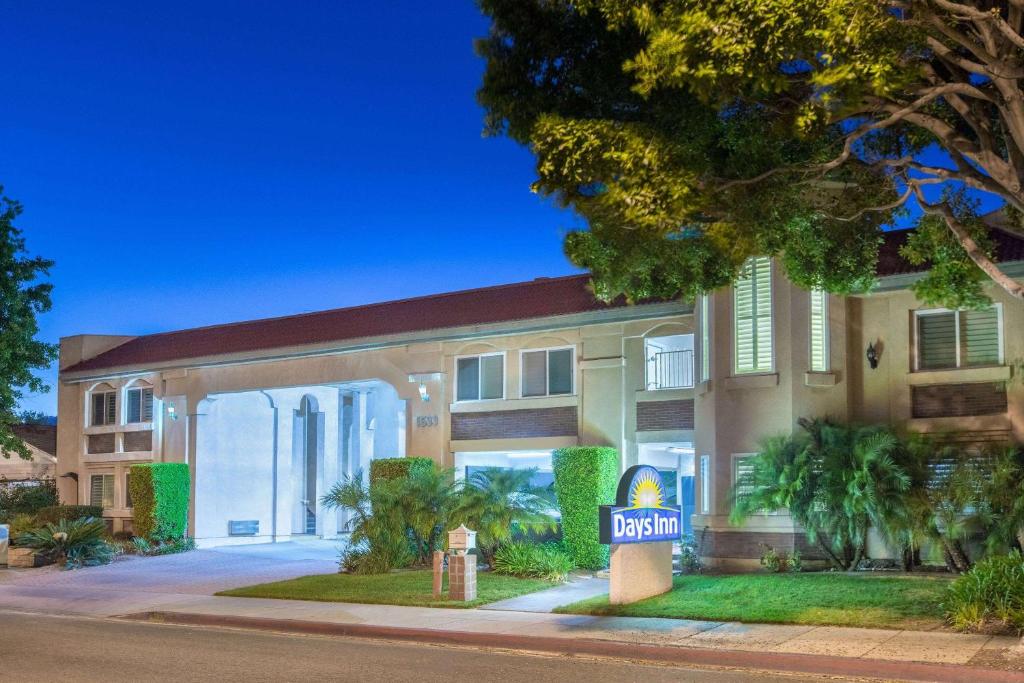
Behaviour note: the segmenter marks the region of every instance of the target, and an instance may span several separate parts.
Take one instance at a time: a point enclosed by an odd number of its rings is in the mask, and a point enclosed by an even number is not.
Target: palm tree
[[[544,490],[530,484],[536,469],[511,469],[491,467],[477,471],[469,477],[450,516],[450,527],[462,524],[477,531],[476,541],[479,552],[488,564],[492,564],[494,553],[500,545],[512,539],[516,533],[530,532],[542,533],[556,529],[555,508],[544,494]]]

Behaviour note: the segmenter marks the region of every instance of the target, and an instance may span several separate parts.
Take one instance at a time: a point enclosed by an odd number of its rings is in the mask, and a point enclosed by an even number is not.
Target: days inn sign
[[[667,505],[665,489],[661,476],[657,469],[647,464],[629,467],[622,476],[618,486],[615,505],[600,506],[600,541],[604,544],[624,544],[675,541],[681,536],[681,508],[677,505]]]

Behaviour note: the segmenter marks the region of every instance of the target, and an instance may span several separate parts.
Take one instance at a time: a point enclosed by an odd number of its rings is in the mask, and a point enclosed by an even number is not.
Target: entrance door
[[[695,509],[694,486],[694,460],[693,449],[689,444],[653,443],[639,445],[638,454],[638,464],[650,465],[659,470],[666,488],[668,503],[681,506],[683,526],[681,535],[692,535],[692,526],[691,517]]]
[[[296,412],[294,445],[296,445],[297,464],[300,470],[297,495],[298,507],[294,533],[301,533],[313,535],[317,534],[318,474],[318,465],[322,448],[324,431],[324,414],[317,411],[315,400],[307,396],[302,399],[300,409]]]

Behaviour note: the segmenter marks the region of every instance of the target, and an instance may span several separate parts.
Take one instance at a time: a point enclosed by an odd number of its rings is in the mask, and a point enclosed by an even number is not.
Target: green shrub
[[[556,450],[553,455],[556,494],[561,515],[563,542],[576,566],[589,569],[601,569],[608,565],[609,547],[600,543],[598,505],[613,504],[619,475],[620,461],[618,451],[610,447],[570,447]]]
[[[40,523],[35,516],[27,514],[18,514],[9,521],[9,537],[12,545],[16,545],[17,539],[23,534],[39,527]]]
[[[950,585],[943,606],[947,619],[957,630],[970,631],[994,628],[1019,633],[1024,632],[1024,560],[1019,551],[1015,550],[1006,555],[994,556],[979,562],[969,571],[959,577]]]
[[[102,518],[102,507],[98,506],[84,505],[57,505],[40,509],[36,516],[39,524],[57,523],[63,520],[75,520],[85,518],[93,518],[98,519]]]
[[[701,551],[698,543],[692,535],[685,535],[681,537],[680,550],[680,569],[683,574],[696,574],[702,572],[703,566],[701,560]]]
[[[403,458],[387,458],[371,460],[369,483],[373,485],[382,480],[392,480],[406,477],[414,472],[427,470],[431,470],[436,466],[432,459],[424,457],[407,457]]]
[[[42,527],[21,534],[17,539],[17,546],[34,549],[53,558],[56,562],[64,562],[65,568],[72,569],[109,563],[116,554],[116,548],[106,540],[106,528],[103,520],[92,518],[81,518],[71,520],[63,519],[55,524],[47,524]]]
[[[44,508],[57,505],[59,501],[55,481],[47,478],[36,485],[0,485],[0,520],[11,519],[16,515],[23,514],[35,514]]]
[[[525,578],[538,578],[557,582],[564,581],[569,572],[574,568],[572,560],[567,553],[554,544],[544,544],[540,545],[522,542],[514,542],[500,545],[494,555],[493,571],[498,574],[505,574]]]
[[[133,527],[136,535],[152,540],[176,539],[184,536],[186,532],[189,499],[190,479],[188,465],[184,463],[145,463],[131,466],[130,486],[133,505]]]

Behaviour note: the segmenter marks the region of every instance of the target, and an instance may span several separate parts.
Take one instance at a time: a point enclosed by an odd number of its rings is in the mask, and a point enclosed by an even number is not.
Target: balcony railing
[[[651,355],[648,360],[647,389],[663,389],[692,388],[694,384],[694,362],[692,350],[680,350],[657,352]]]

